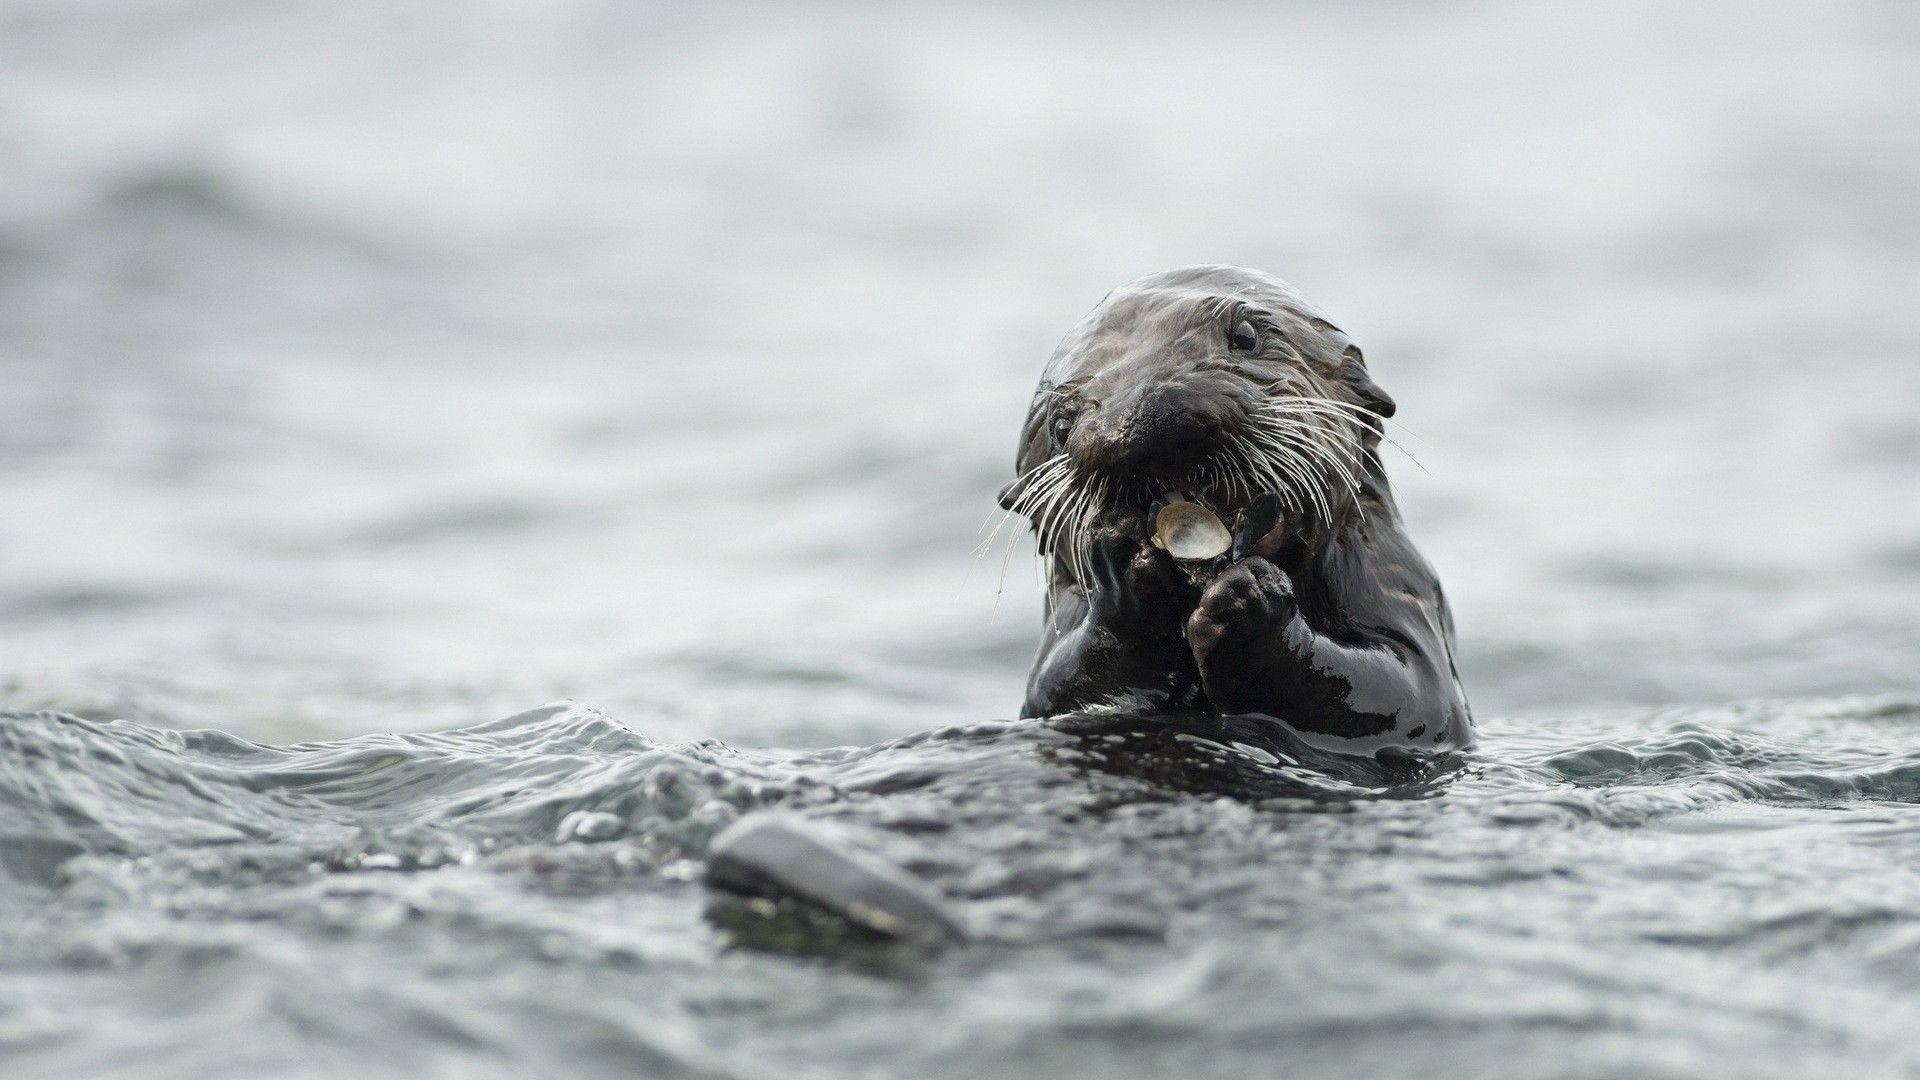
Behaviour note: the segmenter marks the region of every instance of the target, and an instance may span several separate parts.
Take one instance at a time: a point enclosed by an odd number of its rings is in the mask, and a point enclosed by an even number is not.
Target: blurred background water
[[[1486,1017],[1467,1042],[1497,1059],[1552,1028],[1595,1035],[1564,1071],[1697,1074],[1770,1037],[1783,1070],[1821,1059],[1912,1076],[1916,1051],[1871,1033],[1915,1018],[1912,775],[1920,692],[1920,412],[1920,11],[1902,3],[1029,5],[298,4],[5,0],[0,23],[0,706],[143,725],[45,729],[13,717],[14,810],[25,859],[130,858],[209,840],[145,827],[96,836],[107,787],[61,804],[56,731],[120,748],[203,727],[270,744],[475,724],[569,697],[656,741],[810,749],[1012,716],[1038,627],[1031,560],[973,556],[1040,364],[1062,332],[1115,283],[1181,263],[1242,262],[1293,280],[1355,337],[1402,409],[1393,473],[1412,530],[1454,599],[1463,675],[1495,760],[1554,790],[1591,781],[1602,745],[1658,772],[1676,734],[1706,725],[1705,770],[1783,852],[1826,851],[1800,868],[1809,919],[1856,926],[1817,900],[1844,870],[1882,899],[1865,963],[1896,974],[1812,1019],[1783,1005],[1810,972],[1752,991],[1785,1027],[1677,1023],[1644,1059],[1617,1056],[1651,998],[1528,980],[1545,963],[1606,965],[1619,940],[1572,959],[1529,955],[1490,991],[1543,1009],[1509,1029]],[[685,961],[703,985],[776,984],[856,1012],[920,992],[925,1011],[879,1014],[952,1050],[941,1071],[1047,1069],[1137,1040],[1136,1069],[1191,1072],[1213,1004],[1339,969],[1337,948],[1303,975],[1286,931],[1214,930],[1114,960],[1036,951],[969,965],[915,991],[718,951],[678,892],[634,966]],[[202,994],[237,1011],[157,1020],[195,953],[113,953],[114,982],[79,981],[109,925],[177,951],[182,885],[240,890],[232,863],[105,899],[71,863],[60,885],[90,917],[20,933],[0,1034],[29,1070],[215,1073],[217,1063],[171,1053],[313,974],[288,958],[213,963]],[[672,1045],[642,1071],[743,1071],[772,1053],[706,999],[668,1024]],[[1456,1001],[1472,995],[1394,951],[1314,1031],[1395,1015],[1406,980]],[[968,1058],[999,994],[1066,1009],[1045,1050]],[[349,1030],[365,1045],[424,1044],[414,1075],[476,1066],[446,1029],[400,1021]],[[529,1004],[555,978],[597,1002],[628,969],[544,960],[490,991]],[[844,1075],[886,1043],[878,1028],[827,1024],[787,1064]],[[1705,910],[1749,915],[1770,886],[1703,870],[1744,832],[1649,860],[1729,886]],[[564,942],[606,915],[549,910],[516,883],[498,900]],[[86,999],[113,1018],[42,1044],[36,1002]],[[1233,1027],[1218,1066],[1325,1060]],[[1089,994],[1194,991],[1170,1027],[1102,1026],[1159,1006]],[[588,1071],[632,1029],[518,1063]],[[1786,798],[1725,779],[1757,762],[1816,782]],[[1695,1006],[1755,977],[1737,964],[1677,994]],[[1565,870],[1607,846],[1589,837],[1530,857]],[[320,968],[379,959],[326,954],[312,925],[292,936]],[[193,788],[211,781],[172,757],[148,773]],[[1839,824],[1893,845],[1841,857]],[[340,844],[255,825],[307,854]],[[491,835],[546,842],[546,818]],[[1397,1057],[1357,1055],[1357,1074],[1386,1075]],[[224,1064],[283,1074],[299,1056]],[[1744,737],[1783,739],[1735,762]],[[1396,1031],[1421,1046],[1442,1020]],[[296,1023],[292,1045],[335,1045]],[[1793,950],[1769,937],[1759,969]],[[1828,990],[1868,978],[1841,964]]]

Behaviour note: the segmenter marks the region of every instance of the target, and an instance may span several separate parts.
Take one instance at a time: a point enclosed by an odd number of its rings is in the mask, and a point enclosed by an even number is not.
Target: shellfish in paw
[[[1227,553],[1233,543],[1233,536],[1218,516],[1201,504],[1182,499],[1169,502],[1158,511],[1155,520],[1154,543],[1180,562],[1208,561]]]

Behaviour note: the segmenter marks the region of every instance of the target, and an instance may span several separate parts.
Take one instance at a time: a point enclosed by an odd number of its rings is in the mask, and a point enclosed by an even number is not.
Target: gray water
[[[1920,20],[1906,4],[1001,6],[878,7],[161,3],[0,3],[0,723],[0,1076],[1607,1076],[1920,1076],[1920,498],[1920,213]],[[1418,781],[1321,774],[1211,741],[1142,750],[1012,721],[1039,617],[1031,559],[973,556],[1039,365],[1063,329],[1122,279],[1201,260],[1254,264],[1296,282],[1353,335],[1403,409],[1391,469],[1412,530],[1453,598],[1481,748]],[[749,811],[790,813],[921,874],[980,939],[946,955],[789,941],[709,907],[700,862],[716,831]]]

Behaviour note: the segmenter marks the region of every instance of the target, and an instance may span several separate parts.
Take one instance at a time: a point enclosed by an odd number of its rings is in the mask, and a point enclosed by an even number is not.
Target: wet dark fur
[[[1116,290],[1068,335],[1048,365],[1023,432],[1018,466],[1023,478],[1061,453],[1085,476],[1102,478],[1106,499],[1090,509],[1073,545],[1041,539],[1049,580],[1044,638],[1030,678],[1023,716],[1045,716],[1121,701],[1276,717],[1298,730],[1372,746],[1460,747],[1473,738],[1469,711],[1454,668],[1452,620],[1437,578],[1404,531],[1378,453],[1383,421],[1394,402],[1371,381],[1361,351],[1289,286],[1258,272],[1232,267],[1194,267],[1145,278]],[[1149,538],[1151,505],[1163,492],[1206,484],[1206,461],[1248,430],[1262,400],[1302,391],[1349,404],[1357,493],[1336,482],[1324,510],[1303,500],[1250,554],[1195,585]],[[1236,348],[1231,339],[1241,322],[1257,328],[1258,349]],[[1021,480],[1002,499],[1012,504]]]

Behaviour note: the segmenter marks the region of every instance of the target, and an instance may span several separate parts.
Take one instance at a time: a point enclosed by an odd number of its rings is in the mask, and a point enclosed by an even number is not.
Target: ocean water
[[[1920,311],[1920,16],[1904,4],[1533,5],[832,5],[83,3],[0,2],[0,1029],[0,1076],[85,1076],[1918,1076],[1920,1071]],[[1181,263],[1253,264],[1296,282],[1355,338],[1402,409],[1389,466],[1412,530],[1453,599],[1480,748],[1421,776],[1342,774],[1134,718],[1118,735],[1013,721],[1040,616],[1027,551],[975,556],[1037,370],[1062,331],[1119,281]],[[977,938],[941,954],[832,940],[717,904],[700,879],[712,837],[746,813],[782,814],[919,874]]]

